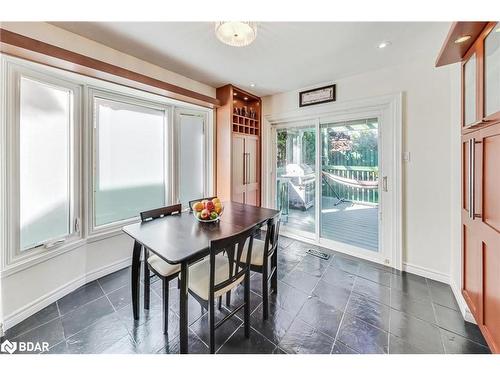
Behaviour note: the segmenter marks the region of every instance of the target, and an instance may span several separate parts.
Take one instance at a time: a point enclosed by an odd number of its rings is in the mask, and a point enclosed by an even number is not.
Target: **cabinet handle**
[[[474,184],[475,176],[475,138],[471,138],[469,141],[469,218],[473,220],[475,219],[475,182]]]
[[[247,160],[246,158],[247,163],[246,172],[247,173],[246,182],[248,185],[250,178],[250,170],[249,166],[250,162],[250,153],[245,154],[247,155]]]
[[[246,163],[247,165],[246,160],[246,153],[243,153],[243,185],[246,185]]]

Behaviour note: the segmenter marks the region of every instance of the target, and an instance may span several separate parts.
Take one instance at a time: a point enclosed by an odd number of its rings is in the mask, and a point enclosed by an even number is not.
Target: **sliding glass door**
[[[285,229],[307,238],[315,239],[316,227],[315,203],[316,191],[316,128],[314,123],[305,123],[287,124],[287,128],[278,128],[276,134],[276,154],[277,158],[276,171],[276,179],[277,205],[282,211],[282,224]]]
[[[282,212],[284,232],[296,237],[301,237],[332,248],[356,254],[365,254],[369,257],[378,257],[379,247],[379,133],[378,118],[343,121],[328,121],[320,119],[299,123],[288,123],[276,126],[276,190],[276,205]]]
[[[376,118],[339,122],[326,122],[320,124],[321,158],[321,218],[320,237],[340,243],[348,246],[370,251],[377,252],[379,247],[378,212],[378,177],[379,173],[378,162],[378,122]]]

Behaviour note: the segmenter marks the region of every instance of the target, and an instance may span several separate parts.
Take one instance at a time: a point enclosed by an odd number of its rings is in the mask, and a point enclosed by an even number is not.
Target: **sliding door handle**
[[[383,192],[388,192],[388,178],[387,176],[383,176],[382,181],[382,188]]]

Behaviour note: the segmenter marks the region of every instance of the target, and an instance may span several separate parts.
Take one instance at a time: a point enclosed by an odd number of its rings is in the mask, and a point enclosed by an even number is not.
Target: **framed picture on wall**
[[[336,84],[331,85],[322,87],[309,90],[303,91],[299,93],[299,107],[301,107],[323,103],[332,102],[336,100]]]

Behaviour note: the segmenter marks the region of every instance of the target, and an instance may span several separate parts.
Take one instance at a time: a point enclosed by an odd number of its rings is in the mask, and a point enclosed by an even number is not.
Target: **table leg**
[[[140,295],[139,291],[140,285],[140,256],[142,247],[141,244],[136,241],[134,243],[132,258],[131,283],[132,298],[133,314],[135,320],[139,320],[139,301]]]
[[[180,302],[180,354],[187,354],[188,350],[188,265],[186,261],[181,264],[181,269]]]

